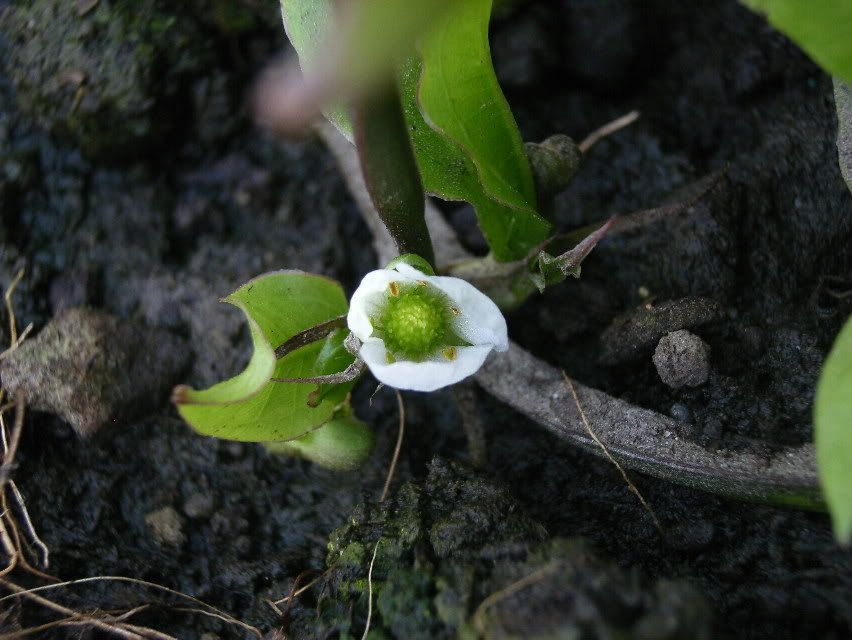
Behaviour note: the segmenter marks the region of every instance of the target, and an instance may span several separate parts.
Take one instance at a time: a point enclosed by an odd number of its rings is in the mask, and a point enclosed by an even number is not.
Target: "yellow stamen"
[[[454,361],[457,357],[457,347],[451,346],[442,350],[442,354],[446,359],[450,361]]]
[[[390,294],[393,296],[398,296],[400,292],[399,282],[393,281],[388,284]]]
[[[453,306],[453,307],[450,308],[451,312],[454,316],[456,316],[460,315],[461,312],[459,308]]]

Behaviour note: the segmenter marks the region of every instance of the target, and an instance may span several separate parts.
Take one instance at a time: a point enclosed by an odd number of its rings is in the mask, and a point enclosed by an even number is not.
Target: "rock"
[[[687,297],[665,302],[655,306],[643,305],[628,311],[616,317],[601,335],[601,349],[598,361],[605,365],[616,365],[636,359],[651,349],[666,334],[681,329],[692,328],[720,320],[722,316],[721,304],[711,299],[702,297]]]
[[[27,341],[0,364],[0,377],[5,388],[12,394],[23,391],[31,408],[57,414],[69,423],[82,436],[90,435],[109,422],[131,418],[166,402],[170,388],[188,363],[189,351],[185,341],[166,331],[158,331],[96,311],[83,308],[76,308],[61,312],[33,339]]]
[[[659,341],[653,356],[653,362],[662,381],[671,388],[678,389],[684,386],[696,387],[705,383],[709,376],[710,367],[709,358],[709,346],[698,336],[682,329],[668,334]]]
[[[171,505],[145,515],[145,522],[151,530],[155,539],[162,545],[179,546],[183,544],[185,540],[185,536],[183,532],[183,522],[181,517]]]

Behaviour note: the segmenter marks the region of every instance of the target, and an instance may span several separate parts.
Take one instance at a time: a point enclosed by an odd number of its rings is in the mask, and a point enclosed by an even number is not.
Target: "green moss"
[[[370,637],[442,640],[485,637],[551,639],[581,637],[697,639],[709,638],[710,617],[702,596],[687,586],[676,582],[647,583],[598,557],[583,540],[548,539],[542,527],[529,517],[505,488],[464,468],[435,461],[424,483],[409,482],[381,506],[367,501],[355,509],[348,523],[331,534],[328,562],[332,569],[322,605],[320,626],[309,631],[319,636],[336,630],[341,638],[358,637],[365,625],[369,564],[376,541],[380,540],[372,575],[373,609]],[[547,567],[539,581],[493,604],[475,621],[472,616],[486,596]]]

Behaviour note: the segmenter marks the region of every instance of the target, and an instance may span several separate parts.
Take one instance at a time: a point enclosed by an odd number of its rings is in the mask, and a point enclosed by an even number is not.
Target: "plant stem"
[[[396,83],[392,83],[363,101],[353,111],[353,127],[356,146],[366,185],[372,201],[381,218],[394,240],[400,253],[413,253],[425,259],[434,267],[434,252],[425,219],[425,195],[406,126]]]

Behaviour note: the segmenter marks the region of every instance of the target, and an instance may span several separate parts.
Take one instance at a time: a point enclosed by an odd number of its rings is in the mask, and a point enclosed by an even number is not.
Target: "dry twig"
[[[127,640],[178,640],[172,636],[148,628],[121,622],[111,622],[94,616],[81,613],[33,593],[33,589],[27,590],[14,583],[3,580],[0,585],[13,592],[13,596],[7,596],[2,599],[19,596],[24,597],[50,610],[63,615],[70,620],[85,624]],[[16,637],[10,634],[9,639]]]
[[[101,581],[121,582],[138,585],[168,593],[190,601],[200,606],[208,615],[212,615],[229,623],[249,631],[258,637],[262,637],[260,630],[253,626],[239,620],[219,609],[193,596],[158,584],[143,580],[124,576],[94,576],[26,589],[21,593],[0,598],[0,603],[18,595],[31,594],[61,588]]]
[[[638,111],[634,110],[606,124],[590,133],[584,140],[579,143],[578,147],[584,154],[600,140],[628,126],[637,120],[641,114]]]
[[[375,546],[369,566],[367,583],[368,585],[368,612],[364,631],[361,640],[366,640],[371,625],[372,611],[372,574],[375,561],[379,544],[381,540],[378,540]]]
[[[480,603],[474,613],[472,620],[479,636],[483,636],[485,632],[483,617],[488,608],[501,601],[530,586],[542,580],[556,571],[560,566],[560,562],[554,561],[540,568],[528,575],[491,594]]]
[[[398,435],[393,456],[379,502],[383,502],[387,497],[399,457],[403,440],[405,427],[405,412],[404,403],[400,392],[396,390],[396,394],[399,413],[399,422]]]

